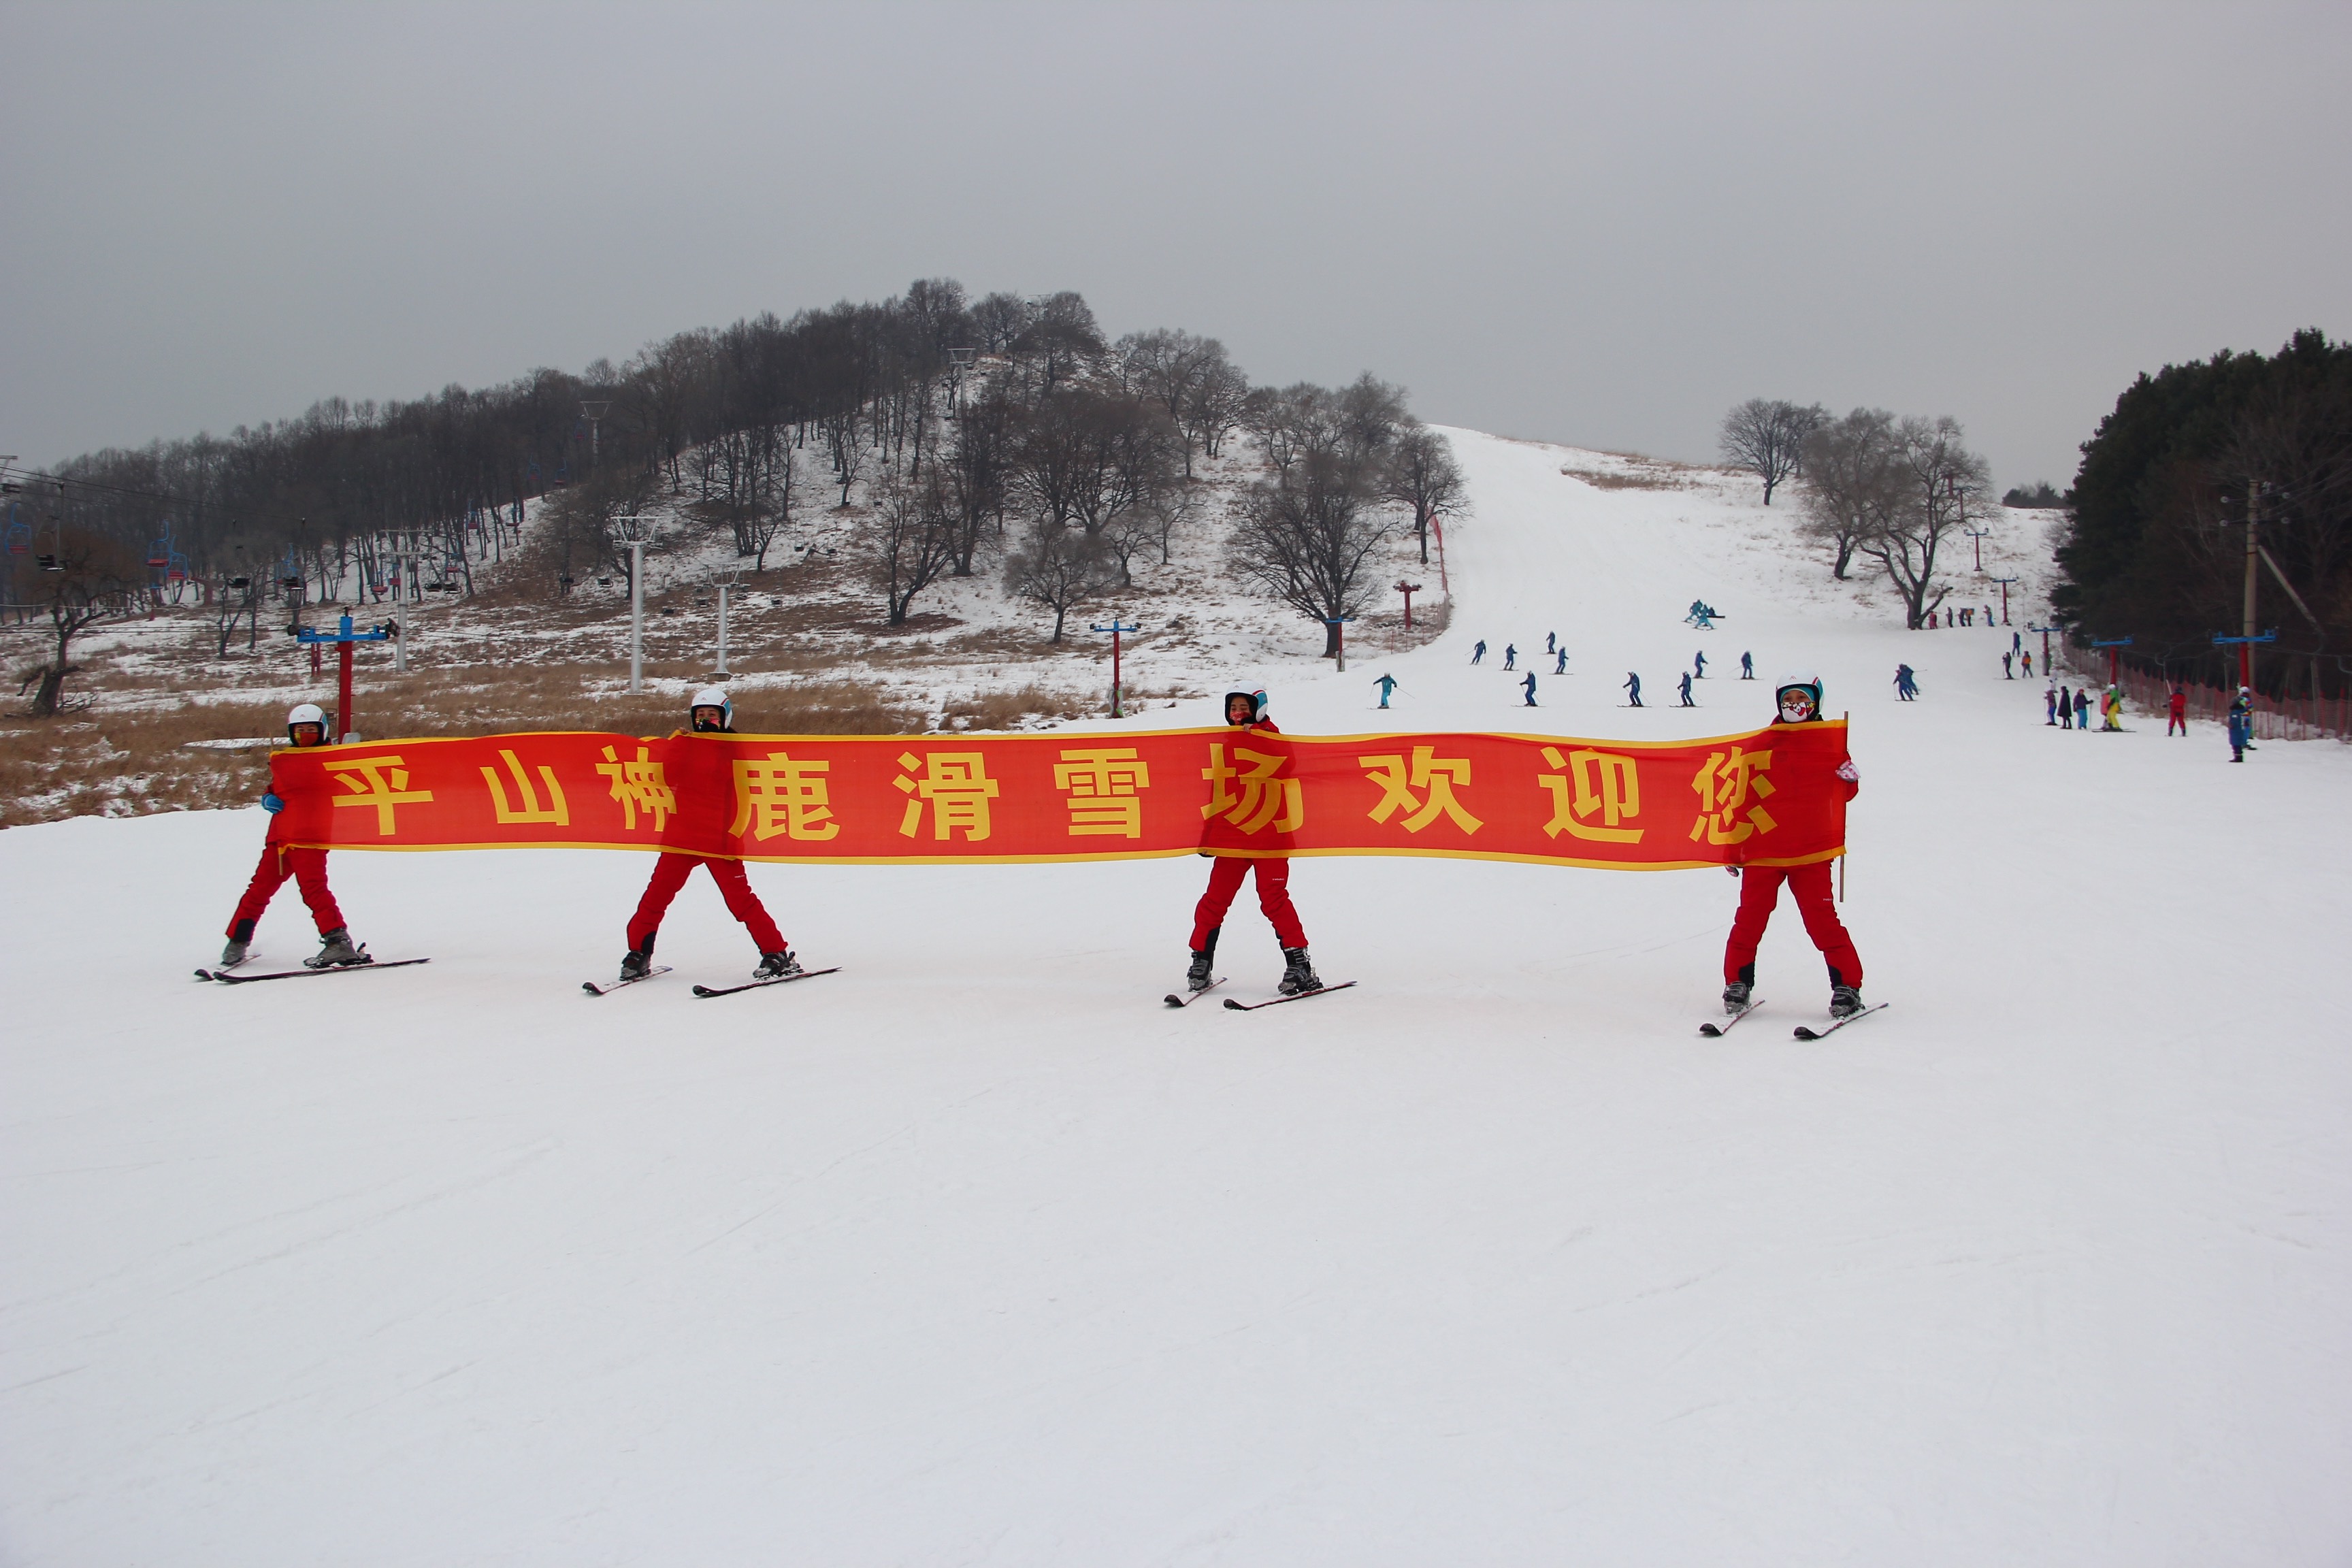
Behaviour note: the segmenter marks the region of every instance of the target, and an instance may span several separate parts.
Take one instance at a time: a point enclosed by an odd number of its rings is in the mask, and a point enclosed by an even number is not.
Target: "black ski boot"
[[[1746,981],[1737,981],[1727,985],[1722,994],[1722,1000],[1727,1015],[1736,1016],[1745,1011],[1750,1004],[1752,984]]]
[[[625,982],[644,979],[649,972],[652,944],[649,941],[643,950],[633,949],[626,952],[620,963],[619,979]]]
[[[757,981],[784,978],[803,972],[795,954],[787,950],[762,953],[760,963],[754,970],[752,978]]]
[[[1833,1018],[1846,1018],[1863,1011],[1864,1005],[1857,987],[1836,983],[1832,987],[1830,1013]]]
[[[1285,995],[1297,995],[1321,989],[1323,984],[1312,967],[1307,948],[1283,948],[1286,969],[1277,987]]]
[[[232,938],[226,942],[219,964],[224,968],[233,967],[244,962],[248,952],[248,942]]]
[[[362,950],[352,942],[346,928],[338,928],[321,934],[322,947],[319,953],[303,961],[306,967],[317,969],[363,964],[371,961]]]
[[[1186,982],[1189,990],[1196,993],[1208,989],[1213,982],[1213,956],[1220,931],[1213,928],[1202,949],[1192,950]]]

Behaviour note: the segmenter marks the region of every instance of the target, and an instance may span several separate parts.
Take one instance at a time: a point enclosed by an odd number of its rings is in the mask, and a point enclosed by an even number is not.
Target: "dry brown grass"
[[[48,721],[0,717],[0,827],[85,815],[129,815],[242,805],[258,798],[268,785],[268,738],[284,733],[286,703],[198,702],[184,700],[177,707],[95,708]],[[608,693],[609,669],[570,666],[519,666],[502,669],[433,672],[364,685],[354,700],[364,732],[379,740],[532,730],[602,730],[658,735],[681,727],[685,717],[675,695]],[[830,679],[745,692],[739,700],[738,727],[746,731],[775,733],[899,733],[923,729],[923,712],[887,702],[877,689],[860,682]],[[264,743],[235,750],[191,747],[191,742],[258,737]]]
[[[1075,697],[1049,691],[1033,683],[1015,690],[980,693],[971,698],[949,701],[942,709],[943,729],[992,731],[1011,729],[1027,717],[1078,718],[1089,711],[1087,705]]]
[[[1564,465],[1560,471],[1565,475],[1601,489],[1673,489],[1696,488],[1692,480],[1671,469],[1647,468],[1620,471],[1597,470]]]

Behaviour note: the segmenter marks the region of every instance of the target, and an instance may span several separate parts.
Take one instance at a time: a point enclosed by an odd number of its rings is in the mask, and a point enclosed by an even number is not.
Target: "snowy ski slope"
[[[1884,1013],[1818,1046],[1789,1038],[1826,1000],[1820,963],[1785,907],[1762,955],[1763,1016],[1706,1043],[1733,880],[1401,859],[1300,861],[1292,883],[1323,972],[1358,989],[1252,1016],[1159,1005],[1178,975],[1201,864],[751,871],[796,947],[841,974],[706,1003],[687,987],[742,977],[754,955],[705,880],[688,885],[661,939],[672,976],[593,1001],[578,983],[610,972],[647,861],[619,853],[341,854],[333,879],[358,936],[421,969],[227,989],[194,984],[262,838],[258,811],[71,822],[0,833],[0,928],[12,975],[0,1073],[0,1560],[8,1563],[727,1564],[2338,1564],[2352,1552],[2351,1060],[2340,1016],[2352,756],[2336,745],[2271,743],[2234,768],[2218,733],[2064,734],[2042,726],[2040,686],[2001,681],[1995,631],[1911,632],[1764,542],[1787,521],[1704,474],[1679,489],[1596,489],[1559,472],[1599,456],[1454,432],[1477,510],[1450,533],[1455,621],[1444,640],[1387,665],[1403,684],[1394,724],[1664,738],[1760,723],[1778,672],[1818,668],[1863,768],[1845,908]],[[1255,670],[1289,730],[1379,729],[1363,665]],[[1228,994],[1269,994],[1279,956],[1246,895],[1225,933]],[[1552,630],[1573,654],[1528,714],[1499,657]],[[268,960],[311,947],[290,886],[260,931]],[[1698,646],[1714,665],[1695,712],[1664,706]],[[1711,636],[1679,624],[1695,596],[1728,617]],[[1925,700],[1894,700],[1895,661],[1919,668]],[[2038,540],[1986,542],[2033,571]],[[1618,708],[1634,668],[1654,707]]]

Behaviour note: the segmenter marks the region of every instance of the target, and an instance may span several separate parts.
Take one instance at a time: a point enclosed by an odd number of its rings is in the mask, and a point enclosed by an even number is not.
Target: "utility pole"
[[[611,405],[611,400],[583,400],[581,405],[583,416],[590,421],[592,435],[592,449],[591,468],[593,473],[598,462],[601,419],[607,414]]]
[[[1402,580],[1393,586],[1403,595],[1403,627],[1409,633],[1412,628],[1412,595],[1422,589],[1423,584],[1412,584]]]
[[[1991,579],[2001,587],[2001,624],[2004,627],[2010,625],[2009,596],[2008,588],[2019,580],[2015,576]]]
[[[2252,684],[2253,647],[2256,640],[2258,542],[2260,481],[2250,477],[2248,481],[2245,521],[2246,541],[2244,573],[2242,639],[2240,643],[2240,685],[2250,689]]]
[[[1113,637],[1113,680],[1111,686],[1111,715],[1114,719],[1122,717],[1121,634],[1139,632],[1139,625],[1122,626],[1116,615],[1110,626],[1092,626],[1090,629],[1096,632],[1108,632]]]
[[[658,520],[648,514],[632,514],[614,517],[613,521],[629,525],[626,542],[631,557],[630,580],[631,605],[630,662],[630,692],[634,695],[643,692],[642,660],[643,605],[643,550],[645,543],[643,525]]]
[[[2119,654],[2115,650],[2132,645],[2134,639],[2130,636],[2118,639],[2104,640],[2094,640],[2090,646],[2095,648],[2105,648],[2109,650],[2109,686],[2116,686],[2119,680]]]

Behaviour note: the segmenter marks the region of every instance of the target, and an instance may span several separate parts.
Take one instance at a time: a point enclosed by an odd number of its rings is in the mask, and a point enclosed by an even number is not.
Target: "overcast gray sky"
[[[1723,410],[1751,395],[1959,416],[2003,482],[2072,479],[2075,448],[2135,373],[2229,348],[2271,351],[2301,325],[2352,336],[2351,5],[919,5],[16,4],[1,5],[0,448],[33,460],[297,414],[319,396],[403,397],[629,353],[675,330],[899,291],[915,276],[954,276],[973,291],[1080,289],[1111,333],[1163,324],[1218,336],[1257,381],[1339,380],[1367,368],[1406,385],[1423,417],[1514,434],[1705,459]]]

